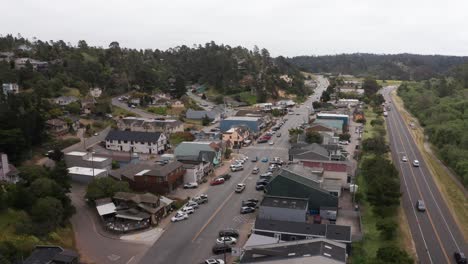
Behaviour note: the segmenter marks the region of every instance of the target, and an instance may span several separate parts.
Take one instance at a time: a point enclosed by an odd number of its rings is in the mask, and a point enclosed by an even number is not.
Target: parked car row
[[[193,214],[194,213],[196,209],[198,209],[200,204],[207,203],[208,201],[208,197],[205,193],[201,195],[197,196],[188,201],[171,219],[172,222],[176,222],[188,219],[189,218],[189,214]]]
[[[223,230],[219,231],[218,235],[218,239],[217,239],[215,244],[212,249],[212,252],[217,255],[219,254],[230,253],[232,250],[231,245],[233,245],[236,243],[239,236],[239,232],[237,230],[233,229],[225,229],[227,230]],[[222,262],[217,262],[220,263]]]
[[[249,200],[242,201],[242,203],[240,211],[241,214],[246,214],[255,212],[257,205],[259,201],[256,199],[247,199]]]

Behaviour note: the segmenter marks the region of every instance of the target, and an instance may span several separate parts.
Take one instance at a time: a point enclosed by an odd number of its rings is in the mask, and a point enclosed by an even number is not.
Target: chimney
[[[9,167],[8,158],[7,154],[3,153],[1,153],[1,165],[0,170],[1,174],[0,175],[0,179],[5,180],[7,179],[7,174],[10,170]]]

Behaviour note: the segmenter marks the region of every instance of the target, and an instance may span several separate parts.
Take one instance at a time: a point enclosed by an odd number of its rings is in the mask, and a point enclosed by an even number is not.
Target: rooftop
[[[305,210],[307,209],[308,199],[297,198],[289,197],[267,196],[266,195],[261,203],[261,206],[284,208],[292,209]]]
[[[233,117],[229,117],[223,120],[227,120],[242,121],[257,121],[261,118],[257,117],[252,117],[240,116],[237,116]]]
[[[110,130],[106,138],[106,142],[108,140],[120,140],[127,141],[146,142],[157,143],[162,133],[158,132],[146,132],[128,131]]]
[[[69,169],[68,167],[68,172],[72,174],[76,174],[90,176],[96,176],[102,173],[104,173],[108,171],[104,169],[96,169],[85,167],[70,167]],[[94,173],[93,171],[94,169]]]

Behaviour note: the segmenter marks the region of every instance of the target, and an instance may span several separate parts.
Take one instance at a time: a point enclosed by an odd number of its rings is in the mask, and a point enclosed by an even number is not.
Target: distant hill
[[[384,55],[361,53],[347,54],[320,56],[299,56],[287,59],[288,61],[305,71],[316,72],[323,72],[337,74],[349,74],[361,77],[371,75],[379,79],[419,80],[423,80],[442,75],[446,73],[454,67],[468,62],[468,57],[447,56],[439,55],[426,55],[406,54]]]

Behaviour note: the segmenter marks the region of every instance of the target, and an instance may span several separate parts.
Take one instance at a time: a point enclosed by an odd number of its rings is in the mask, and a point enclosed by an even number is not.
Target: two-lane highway
[[[401,178],[402,204],[407,216],[412,236],[416,246],[417,253],[420,263],[455,263],[453,256],[454,251],[467,252],[467,245],[461,232],[451,214],[435,183],[432,175],[427,166],[408,129],[407,125],[396,107],[392,107],[393,110],[389,111],[386,119],[386,123],[389,134],[393,159],[397,168],[400,172]],[[385,87],[383,93],[387,102],[394,102],[389,94],[396,87]],[[423,200],[426,207],[426,212],[421,212],[416,209],[416,201]],[[414,160],[418,160],[420,165],[416,167],[412,164]],[[403,154],[409,158],[407,162],[402,161]]]

